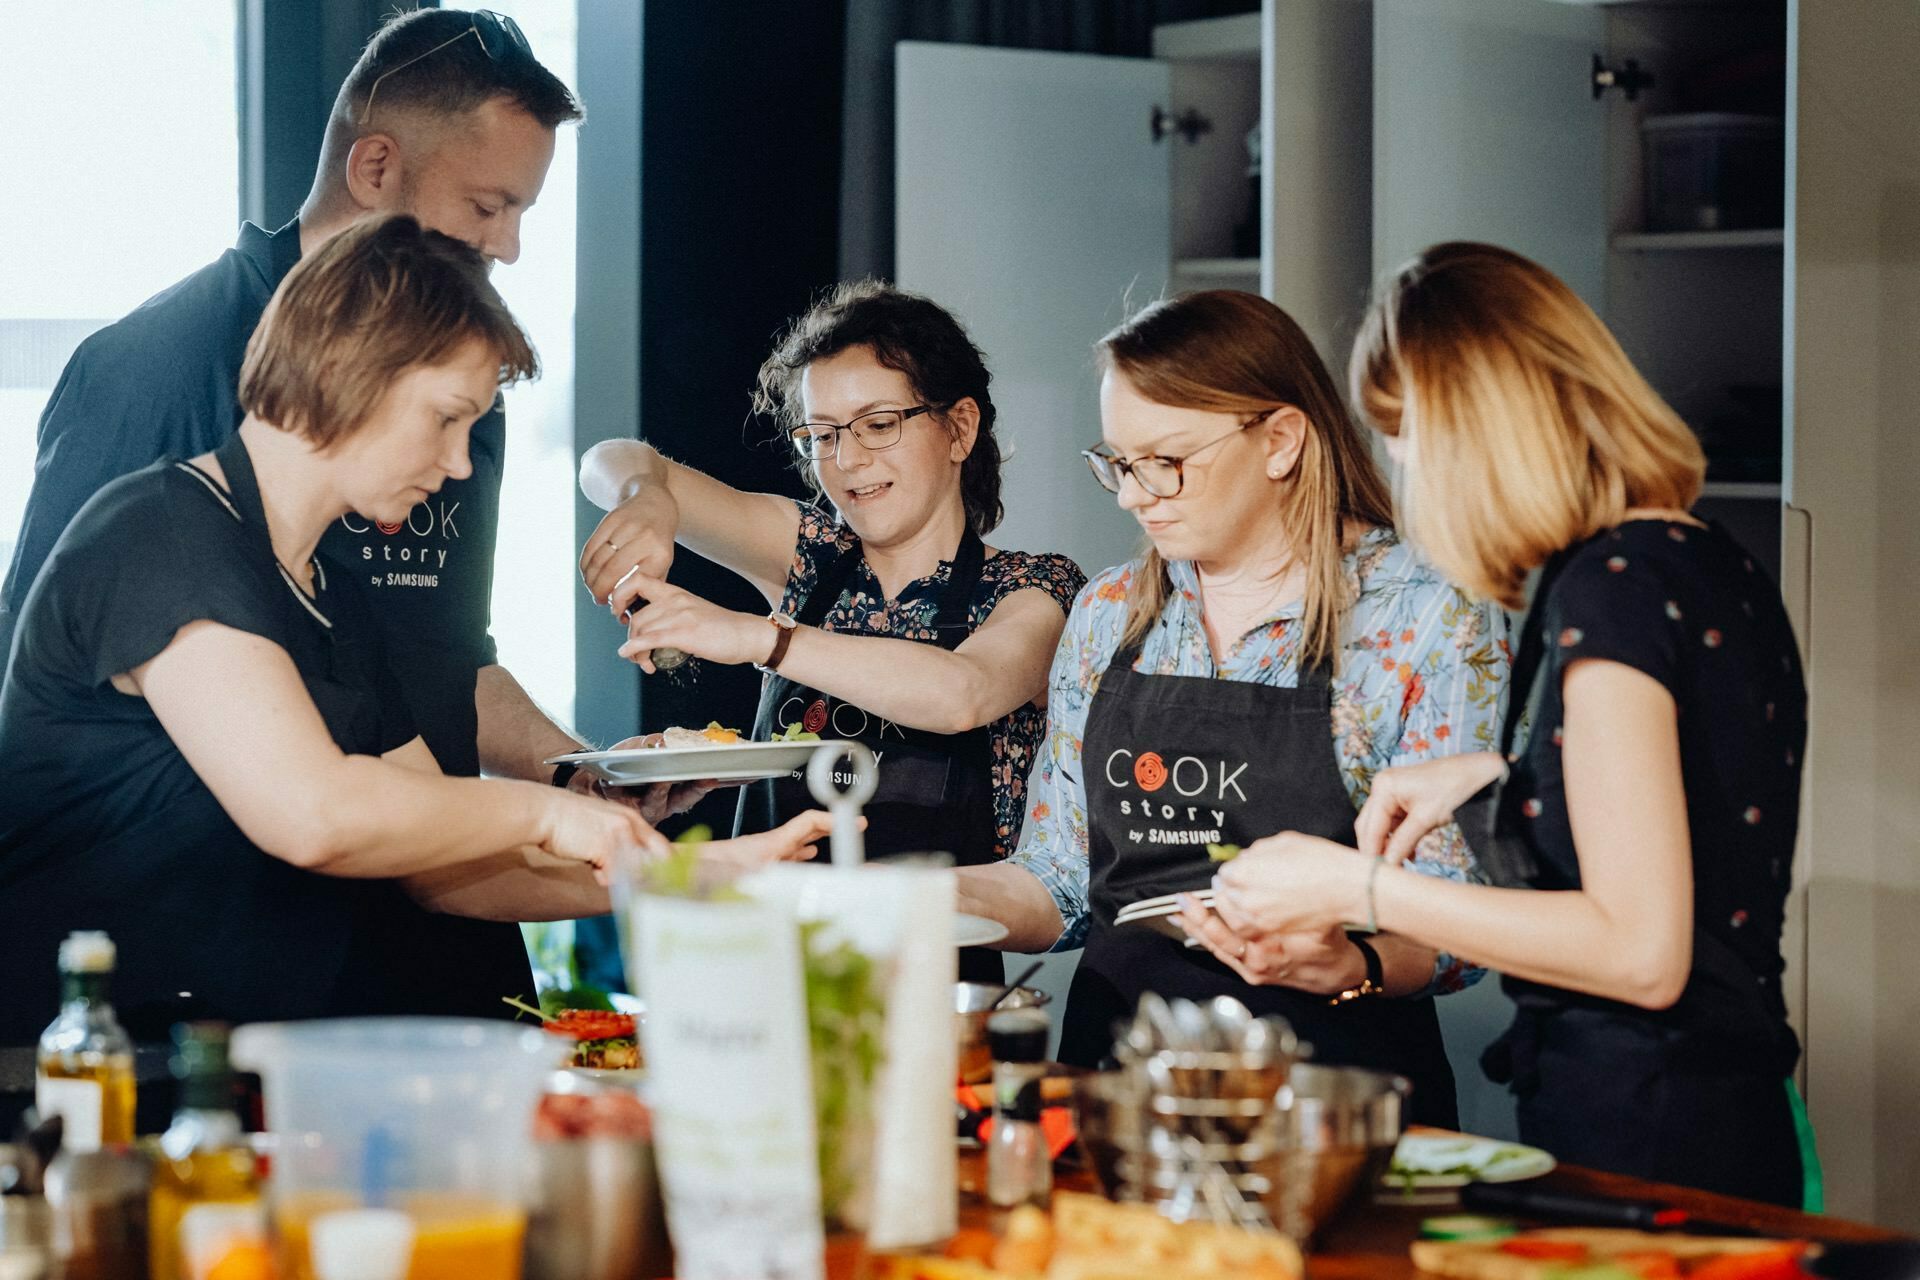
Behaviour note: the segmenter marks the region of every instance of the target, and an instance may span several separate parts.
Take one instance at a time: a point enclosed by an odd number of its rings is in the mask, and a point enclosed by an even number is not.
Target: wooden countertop
[[[1837,1242],[1872,1242],[1904,1239],[1898,1232],[1824,1216],[1813,1216],[1753,1202],[1564,1165],[1530,1184],[1544,1189],[1622,1199],[1654,1200],[1680,1208],[1705,1221],[1744,1227],[1769,1236]],[[1408,1252],[1423,1219],[1460,1211],[1451,1197],[1440,1200],[1424,1192],[1415,1203],[1398,1203],[1395,1193],[1385,1192],[1374,1202],[1357,1195],[1343,1214],[1329,1225],[1307,1263],[1313,1280],[1411,1280],[1417,1275]],[[958,1158],[962,1226],[994,1228],[1005,1215],[984,1202],[985,1167],[980,1153],[963,1151]],[[1057,1189],[1098,1192],[1090,1173],[1081,1168],[1059,1173]]]

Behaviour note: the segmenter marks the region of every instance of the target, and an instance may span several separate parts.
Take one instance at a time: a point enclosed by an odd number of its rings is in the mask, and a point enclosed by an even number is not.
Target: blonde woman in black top
[[[1368,315],[1351,363],[1354,396],[1403,468],[1403,527],[1442,570],[1471,591],[1519,608],[1528,574],[1541,570],[1516,662],[1513,701],[1499,748],[1380,773],[1357,823],[1358,850],[1294,834],[1259,842],[1219,874],[1217,909],[1235,928],[1278,931],[1363,920],[1502,971],[1520,1015],[1485,1064],[1518,1095],[1521,1136],[1574,1163],[1797,1206],[1803,1179],[1786,1079],[1799,1054],[1782,999],[1780,938],[1795,834],[1806,697],[1796,648],[1777,588],[1725,532],[1690,515],[1706,469],[1695,436],[1637,373],[1599,319],[1560,281],[1535,263],[1491,245],[1449,244],[1429,249],[1388,284]],[[1499,888],[1376,873],[1456,813]]]

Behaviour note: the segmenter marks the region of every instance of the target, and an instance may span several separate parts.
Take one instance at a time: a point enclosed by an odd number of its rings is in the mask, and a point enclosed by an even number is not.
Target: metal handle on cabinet
[[[1154,104],[1150,118],[1150,136],[1155,143],[1164,141],[1169,134],[1178,133],[1190,144],[1197,142],[1199,136],[1212,130],[1212,122],[1193,108],[1188,108],[1175,115],[1158,104]]]
[[[1596,53],[1591,58],[1590,84],[1592,99],[1599,100],[1609,88],[1620,88],[1629,102],[1636,101],[1640,90],[1655,86],[1655,78],[1650,72],[1642,70],[1637,60],[1629,57],[1620,67],[1609,67],[1600,54]]]

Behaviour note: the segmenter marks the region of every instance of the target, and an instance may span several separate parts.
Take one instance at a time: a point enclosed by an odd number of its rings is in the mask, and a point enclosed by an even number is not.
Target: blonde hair
[[[1526,257],[1492,245],[1458,242],[1432,246],[1383,285],[1362,324],[1349,367],[1354,401],[1383,435],[1408,435],[1413,454],[1404,470],[1401,517],[1411,541],[1448,576],[1471,591],[1515,609],[1523,602],[1526,575],[1555,553],[1623,520],[1629,508],[1689,509],[1699,495],[1706,462],[1696,436],[1639,374],[1601,320],[1562,280]]]
[[[1301,666],[1305,668],[1338,655],[1343,616],[1352,603],[1343,561],[1349,524],[1391,527],[1391,497],[1363,438],[1343,404],[1334,380],[1304,332],[1282,309],[1256,294],[1216,289],[1152,304],[1102,339],[1098,347],[1105,368],[1146,399],[1174,407],[1248,415],[1294,406],[1306,417],[1307,428],[1298,463],[1277,494],[1282,525],[1306,576]],[[1139,643],[1161,615],[1172,586],[1163,559],[1149,545],[1142,570],[1133,576],[1123,646]]]

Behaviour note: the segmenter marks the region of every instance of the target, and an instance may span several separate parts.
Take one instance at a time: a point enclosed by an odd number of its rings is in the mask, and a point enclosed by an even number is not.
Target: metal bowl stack
[[[1147,994],[1131,1023],[1117,1027],[1120,1070],[1086,1078],[1075,1086],[1079,1126],[1090,1163],[1106,1192],[1118,1199],[1151,1203],[1172,1220],[1208,1220],[1286,1233],[1305,1244],[1388,1159],[1399,1136],[1408,1086],[1403,1078],[1357,1069],[1302,1062],[1309,1053],[1281,1018],[1256,1018],[1238,1001],[1222,997],[1204,1006]]]

